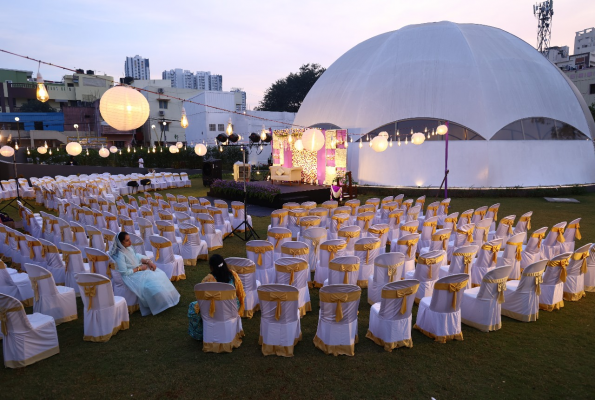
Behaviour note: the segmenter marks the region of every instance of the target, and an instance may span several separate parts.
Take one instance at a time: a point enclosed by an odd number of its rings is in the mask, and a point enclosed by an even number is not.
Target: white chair
[[[542,250],[541,248],[543,239],[545,238],[547,227],[543,227],[534,231],[531,236],[527,241],[527,243],[522,252],[521,257],[521,265],[520,263],[521,272],[528,266],[541,260]]]
[[[388,224],[375,224],[368,229],[367,236],[371,238],[376,238],[380,240],[380,254],[384,254],[386,251],[386,247],[388,239],[389,228]]]
[[[268,229],[272,228],[273,227],[282,227],[286,228],[288,224],[288,216],[289,214],[288,210],[284,209],[280,209],[273,211],[271,214],[271,223]]]
[[[149,237],[155,233],[154,225],[149,219],[142,217],[138,217],[137,222],[139,229],[139,234],[138,236],[142,239],[145,244],[145,249],[150,251],[151,247],[150,248]]]
[[[414,347],[411,336],[412,324],[412,309],[416,292],[420,284],[415,280],[403,280],[405,281],[391,282],[384,285],[379,296],[379,301],[372,305],[370,312],[370,318],[369,327],[366,337],[383,347],[385,351],[392,352],[393,349],[401,347]]]
[[[474,227],[473,239],[474,239],[473,243],[479,246],[489,241],[489,231],[492,221],[490,218],[485,218],[478,222],[473,223]],[[503,242],[504,244],[504,239]]]
[[[590,254],[590,250],[592,243],[583,245],[572,254],[570,263],[567,269],[566,281],[564,283],[563,297],[565,301],[577,301],[586,296],[585,291],[585,275],[587,272],[588,267],[587,260]]]
[[[52,274],[53,278],[57,285],[65,285],[65,276],[66,272],[65,265],[60,254],[57,246],[51,242],[40,238],[39,240],[42,245],[42,249],[45,256],[45,266],[48,270]]]
[[[324,281],[323,286],[341,284],[356,285],[359,277],[360,261],[359,257],[355,256],[340,256],[334,258],[329,264],[328,279]]]
[[[389,226],[389,230],[387,243],[390,243],[392,246],[392,243],[397,241],[401,235],[401,229],[400,231],[401,222],[404,212],[399,209],[395,209],[388,214],[388,218],[387,225]],[[383,222],[382,218],[380,222]]]
[[[421,206],[417,205],[410,208],[407,213],[407,221],[415,221],[419,219],[424,220],[424,218],[419,216],[419,215],[421,211]]]
[[[584,279],[585,283],[585,292],[595,292],[595,244],[590,249],[590,254],[587,260],[587,272]]]
[[[43,246],[39,240],[29,235],[25,235],[28,253],[27,259],[23,258],[23,263],[30,263],[35,264],[41,267],[46,267],[47,265],[45,258],[45,253],[43,250]],[[25,266],[24,270],[28,272]]]
[[[430,251],[443,250],[446,252],[448,251],[450,238],[452,231],[451,229],[439,229],[432,235],[430,245],[429,247],[423,248],[419,251],[421,255],[422,254]],[[443,264],[446,264],[446,260],[444,260]]]
[[[108,229],[101,229],[102,235],[104,242],[104,251],[108,252],[111,248],[116,235],[116,232],[112,231]]]
[[[345,241],[347,245],[345,251],[346,255],[355,255],[355,244],[361,237],[362,239],[361,233],[361,229],[355,225],[349,226],[344,226],[340,228],[337,234],[337,239],[341,239]]]
[[[33,312],[53,316],[56,325],[78,319],[76,301],[76,295],[74,289],[63,286],[56,286],[55,282],[50,271],[44,268],[34,264],[28,264],[27,269],[34,293]]]
[[[402,236],[400,239],[391,243],[391,252],[396,252],[401,253],[405,255],[405,261],[403,269],[403,273],[402,277],[403,279],[406,273],[415,269],[415,265],[416,253],[419,241],[420,234],[415,233]]]
[[[175,255],[181,255],[180,251],[180,247],[182,243],[182,238],[176,236],[176,227],[172,221],[162,220],[156,222],[156,227],[160,235],[161,236],[167,239],[172,243],[172,248]]]
[[[432,296],[435,284],[438,280],[440,267],[446,257],[446,252],[442,250],[438,250],[419,255],[417,262],[415,271],[409,271],[404,274],[404,279],[415,279],[420,282],[420,286],[416,294],[415,300],[417,304],[422,298]]]
[[[552,259],[558,255],[564,252],[562,246],[565,241],[564,234],[565,228],[567,224],[566,222],[562,222],[553,226],[548,234],[542,244],[542,259]]]
[[[349,226],[350,215],[346,213],[336,213],[330,218],[329,227],[329,232],[328,237],[331,239],[338,239],[338,232],[342,229]],[[360,229],[357,230],[360,231]]]
[[[59,242],[73,243],[74,242],[73,235],[70,224],[67,220],[61,218],[57,218],[58,222],[59,238]]]
[[[438,217],[432,217],[430,218],[426,218],[422,225],[421,232],[419,247],[420,248],[430,247],[431,238],[436,232],[437,225],[438,221]]]
[[[355,219],[355,225],[359,227],[362,232],[366,235],[367,235],[368,230],[373,224],[373,220],[375,216],[375,212],[370,211],[366,211],[358,214]]]
[[[104,251],[105,245],[102,233],[99,229],[94,226],[87,225],[85,228],[86,233],[89,237],[89,243],[90,247]],[[86,250],[85,253],[86,255]]]
[[[236,272],[242,283],[246,296],[244,300],[244,312],[242,317],[248,318],[252,318],[254,313],[260,309],[257,290],[261,283],[256,279],[256,264],[251,260],[246,258],[234,257],[229,257],[224,260],[230,270]]]
[[[358,342],[358,320],[357,315],[361,293],[361,288],[354,285],[329,285],[320,289],[320,311],[317,330],[314,340],[314,345],[328,355],[346,355],[353,356],[355,344]]]
[[[273,244],[274,248],[274,261],[281,256],[281,248],[284,243],[291,241],[292,237],[292,233],[289,229],[280,227],[274,227],[267,230],[267,240]]]
[[[119,296],[114,296],[112,285],[110,280],[105,276],[99,274],[87,273],[78,273],[76,278],[84,308],[84,335],[83,340],[94,342],[106,342],[120,330],[125,330],[129,328],[129,317],[127,305],[125,299]]]
[[[121,230],[120,226],[118,222],[117,216],[111,213],[107,212],[103,212],[104,217],[106,221],[107,230],[108,229],[115,232],[119,232]]]
[[[497,203],[493,205],[489,207],[488,206],[487,212],[484,218],[484,219],[488,218],[492,219],[492,223],[490,227],[490,231],[494,231],[496,227],[495,224],[497,222],[498,218],[498,213],[500,205],[500,203]]]
[[[34,294],[28,274],[24,273],[10,273],[4,262],[0,260],[0,293],[13,297],[20,301],[25,306],[29,307],[33,305],[33,300]]]
[[[84,259],[86,258],[86,254],[84,250],[85,248],[89,247],[89,241],[87,235],[83,226],[75,222],[70,222],[74,242],[73,244],[80,250],[82,254]],[[62,243],[61,241],[57,243]]]
[[[309,275],[310,274],[307,261],[300,258],[292,257],[281,257],[275,261],[276,283],[290,285],[297,288],[299,291],[299,308],[300,316],[303,317],[307,312],[312,311],[308,287]]]
[[[501,306],[501,314],[513,319],[525,322],[532,322],[538,320],[539,310],[539,296],[541,293],[541,284],[543,280],[542,276],[547,264],[548,260],[541,260],[525,267],[520,279],[506,282],[505,301]]]
[[[558,310],[564,306],[563,294],[565,281],[567,276],[567,269],[571,255],[571,253],[563,253],[554,257],[547,263],[547,267],[543,276],[543,282],[541,285],[541,293],[539,297],[539,308],[548,311]]]
[[[214,251],[219,249],[223,247],[223,236],[222,231],[216,228],[214,219],[211,215],[207,214],[198,214],[198,222],[200,226],[201,239],[206,242],[208,251]]]
[[[297,241],[288,242],[281,244],[281,257],[295,257],[300,258],[307,262],[309,261],[309,247],[306,243]]]
[[[166,238],[156,235],[152,235],[150,238],[153,254],[155,255],[155,263],[158,268],[165,272],[169,279],[173,282],[180,280],[186,279],[184,264],[182,257],[174,254],[171,241]]]
[[[503,239],[503,243],[507,241],[509,236],[513,235],[513,231],[514,222],[516,218],[516,215],[510,215],[501,219],[496,230],[494,231],[490,231],[488,235],[488,240],[492,240],[494,238],[499,238]]]
[[[419,233],[418,229],[420,221],[418,220],[416,221],[411,221],[402,223],[399,227],[399,234],[398,238],[402,237],[402,236],[410,234]]]
[[[468,276],[465,274],[458,274],[445,277],[440,279],[435,283],[433,292],[431,297],[425,297],[420,301],[416,321],[414,328],[438,342],[445,343],[449,340],[463,340],[463,336],[461,328],[461,313],[460,309],[464,291],[467,286]]]
[[[486,243],[481,246],[476,259],[471,269],[471,283],[472,287],[480,286],[484,275],[492,269],[496,267],[498,258],[498,253],[500,250],[502,243],[502,239],[495,239]]]
[[[263,356],[274,355],[286,357],[292,357],[294,352],[294,347],[301,339],[301,327],[298,307],[299,299],[299,290],[289,285],[271,284],[261,285],[258,289],[258,295],[261,311],[260,334],[259,342]]]
[[[287,202],[282,205],[282,209],[292,210],[293,209],[297,209],[301,208],[300,204],[295,202]]]
[[[322,242],[320,245],[319,262],[316,268],[313,281],[309,283],[310,287],[320,288],[328,278],[329,270],[329,262],[333,260],[336,257],[344,256],[344,251],[347,246],[345,241],[340,239],[332,239]]]
[[[58,339],[55,322],[52,316],[36,313],[27,315],[20,301],[10,295],[0,294],[0,308],[3,312],[2,328],[4,365],[8,368],[21,368],[59,353]]]
[[[90,272],[89,265],[83,262],[82,251],[74,245],[60,242],[57,246],[62,254],[65,268],[65,286],[73,288],[78,296],[80,295],[78,286],[76,280],[76,275],[80,273],[85,273]]]
[[[198,227],[191,224],[183,223],[179,223],[179,232],[182,236],[180,247],[180,253],[186,266],[195,266],[198,259],[199,260],[208,260],[208,246],[206,241],[200,239]]]
[[[223,239],[224,238],[230,235],[232,231],[231,222],[224,219],[223,212],[227,212],[219,208],[213,207],[207,207],[207,211],[209,215],[213,218],[214,222],[215,228],[221,231]]]
[[[531,223],[532,211],[531,211],[522,215],[519,219],[513,231],[513,234],[524,232],[527,234],[527,237],[524,239],[527,240],[528,236],[528,231],[531,230]]]
[[[574,252],[575,248],[575,240],[581,240],[582,238],[580,231],[580,224],[581,218],[577,218],[569,223],[566,227],[564,234],[564,241],[561,246],[563,252]]]
[[[438,230],[443,229],[449,229],[453,232],[455,232],[459,216],[459,212],[455,212],[445,216],[440,216],[438,220],[437,228]]]
[[[373,274],[375,258],[380,254],[380,247],[381,243],[379,239],[375,238],[363,238],[356,241],[354,245],[354,255],[360,258],[360,264],[357,285],[363,288],[367,288],[369,276]]]
[[[299,238],[308,245],[309,249],[309,255],[308,262],[310,267],[310,271],[314,272],[319,262],[320,244],[327,240],[327,230],[322,227],[314,227],[308,229],[304,231],[303,235]]]
[[[458,248],[453,251],[450,265],[440,266],[439,275],[440,278],[451,275],[465,273],[471,278],[471,269],[475,258],[480,247],[475,245],[471,245],[469,246],[463,246]],[[469,279],[469,284],[468,289],[471,289],[471,279]]]
[[[253,240],[246,243],[247,258],[253,261],[256,267],[256,279],[261,282],[262,285],[275,283],[274,252],[274,248],[273,244],[265,240]]]
[[[131,314],[135,312],[140,310],[142,316],[149,315],[151,314],[151,310],[147,307],[141,307],[137,296],[124,282],[120,273],[116,268],[112,269],[109,269],[111,276],[107,276],[111,279],[113,291],[115,296],[119,296],[125,299],[127,305],[128,313]]]
[[[512,267],[510,272],[511,274],[509,278],[511,280],[519,280],[521,275],[520,265],[522,257],[522,248],[524,239],[526,235],[523,231],[520,233],[509,237],[507,241],[502,255],[498,259],[497,266],[501,267],[502,266],[509,265]]]
[[[232,201],[231,206],[233,213],[231,217],[231,222],[232,230],[238,228],[244,221],[244,203],[239,202],[235,201]],[[247,222],[252,226],[252,219],[250,215],[247,215],[246,218]],[[245,228],[246,227],[242,227],[236,230],[239,232],[244,232]]]
[[[380,301],[381,291],[386,284],[400,280],[405,260],[405,255],[401,253],[385,253],[376,257],[374,261],[374,273],[368,277],[368,303],[372,305]]]
[[[328,229],[329,219],[329,210],[325,208],[321,207],[316,207],[309,210],[309,216],[314,216],[319,217],[321,221],[320,226],[321,227],[327,229]]]
[[[488,208],[487,206],[484,206],[477,208],[473,213],[472,220],[471,218],[471,223],[476,224],[485,218]]]
[[[465,324],[481,331],[487,332],[501,329],[501,304],[505,301],[504,292],[506,289],[506,283],[513,266],[505,265],[494,269],[488,272],[484,277],[480,286],[472,289],[465,290],[461,306],[461,321]]]
[[[292,239],[297,240],[298,236],[299,238],[300,227],[299,223],[301,218],[308,216],[308,211],[300,208],[295,208],[297,209],[292,209],[288,211],[289,217],[287,228],[292,232]]]
[[[200,315],[203,322],[203,351],[216,353],[229,352],[241,345],[243,333],[241,318],[238,314],[238,307],[235,287],[227,283],[211,282],[206,282],[194,285],[194,290],[200,310]]]

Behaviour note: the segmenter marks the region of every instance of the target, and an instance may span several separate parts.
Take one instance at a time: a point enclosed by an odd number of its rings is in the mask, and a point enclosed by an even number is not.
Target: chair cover
[[[488,208],[487,212],[484,218],[488,218],[492,219],[492,223],[490,227],[490,231],[494,231],[496,227],[495,225],[498,220],[498,213],[500,205],[500,203],[496,203]]]
[[[222,239],[230,235],[232,231],[231,222],[225,219],[223,214],[228,212],[219,208],[213,207],[207,207],[207,213],[213,218],[214,224],[215,229],[221,231]]]
[[[290,285],[297,288],[299,291],[299,308],[300,316],[304,316],[307,312],[312,311],[308,287],[309,275],[310,274],[307,261],[296,257],[281,257],[275,261],[276,279],[276,283]]]
[[[439,273],[440,267],[446,257],[446,252],[442,250],[437,250],[422,254],[418,257],[415,271],[409,271],[404,274],[404,279],[416,279],[421,283],[416,295],[415,300],[417,304],[423,297],[430,297],[432,294],[435,282],[439,279]]]
[[[571,257],[569,266],[567,268],[567,272],[566,281],[564,282],[563,297],[565,301],[577,301],[586,296],[585,291],[585,275],[587,272],[587,260],[590,254],[591,243],[582,246],[573,253]]]
[[[505,301],[501,306],[501,314],[514,319],[524,322],[532,322],[538,320],[539,308],[539,296],[541,293],[541,284],[543,280],[542,276],[547,264],[548,260],[542,260],[527,266],[523,272],[520,280],[508,281],[506,284]]]
[[[317,330],[314,340],[314,345],[328,355],[346,355],[353,356],[355,344],[358,340],[357,329],[358,331],[358,322],[357,315],[361,294],[361,290],[357,285],[329,285],[320,289],[320,311]]]
[[[350,217],[349,214],[343,213],[336,213],[330,218],[329,227],[329,238],[334,239],[338,239],[338,232],[343,228],[350,226],[349,221]],[[360,229],[357,230],[360,231]]]
[[[521,254],[521,272],[523,272],[523,269],[532,264],[540,260],[542,254],[541,247],[543,244],[543,240],[547,231],[547,227],[543,227],[535,230],[532,234],[523,250]]]
[[[462,225],[470,224],[474,213],[474,209],[470,209],[461,213],[457,222],[457,228],[464,226]]]
[[[396,253],[401,253],[405,255],[405,261],[401,278],[405,278],[404,277],[406,273],[415,269],[415,262],[417,249],[420,235],[416,233],[402,236],[400,239],[391,243],[391,252]]]
[[[563,243],[565,243],[564,232],[567,224],[566,222],[562,222],[553,226],[548,234],[542,244],[542,259],[552,259],[561,253],[563,253]]]
[[[380,253],[380,247],[381,243],[379,239],[375,238],[363,238],[356,241],[354,247],[354,253],[360,260],[360,265],[357,283],[357,285],[363,288],[367,288],[369,275],[372,275],[374,268],[374,260]]]
[[[585,283],[585,292],[595,292],[595,244],[590,249],[590,253],[587,259],[587,272],[584,279]]]
[[[463,323],[485,332],[501,329],[501,305],[505,299],[504,293],[506,289],[506,283],[513,266],[507,265],[495,268],[487,273],[482,280],[481,286],[466,290],[463,294],[463,298],[461,306],[461,319]]]
[[[180,249],[182,242],[182,238],[176,236],[176,231],[178,227],[174,225],[173,221],[162,220],[160,221],[156,221],[155,225],[160,235],[161,236],[168,239],[172,244],[172,248],[175,255],[181,255]]]
[[[472,245],[469,246],[463,246],[458,248],[453,251],[450,265],[440,266],[439,275],[440,278],[451,275],[465,273],[471,278],[471,271],[472,265],[480,246]],[[471,279],[469,281],[467,289],[471,289]]]
[[[377,344],[384,347],[385,351],[392,352],[393,349],[401,347],[413,347],[413,343],[411,338],[412,320],[411,313],[415,295],[420,283],[415,280],[405,280],[385,284],[379,296],[379,301],[372,305],[370,312],[370,317],[369,328],[366,336]]]
[[[0,293],[13,297],[20,301],[24,306],[29,307],[33,305],[34,294],[28,274],[24,273],[10,273],[4,262],[0,260]]]
[[[205,241],[207,245],[208,251],[214,251],[223,247],[223,237],[221,229],[216,229],[214,219],[211,215],[207,214],[198,214],[198,221],[200,228],[201,238]]]
[[[274,248],[274,261],[280,257],[281,257],[281,249],[283,244],[289,241],[291,241],[292,237],[292,233],[289,229],[280,227],[276,227],[268,229],[267,234],[267,240],[273,244]]]
[[[63,286],[56,286],[55,282],[49,270],[34,264],[27,264],[28,273],[34,292],[34,297],[33,312],[53,316],[56,325],[78,319],[76,301],[76,295],[74,289]]]
[[[505,243],[512,234],[513,236],[514,229],[513,229],[515,218],[516,220],[516,215],[510,215],[501,219],[496,230],[494,231],[490,230],[488,236],[488,240],[492,240],[494,238],[502,238]]]
[[[258,289],[258,294],[261,310],[261,317],[259,342],[263,355],[276,355],[286,357],[292,357],[295,345],[301,340],[301,329],[298,305],[299,293],[298,289],[289,285],[271,284],[261,285]]]
[[[115,232],[120,232],[121,229],[117,219],[117,216],[111,213],[107,212],[103,212],[106,223],[107,229],[108,229]]]
[[[461,329],[461,314],[460,310],[463,294],[467,285],[468,277],[466,274],[458,274],[445,277],[440,279],[435,283],[433,292],[431,297],[425,297],[420,301],[416,321],[414,328],[438,342],[444,343],[449,340],[463,340],[463,335]]]
[[[495,239],[482,245],[478,253],[476,261],[473,264],[471,270],[471,283],[472,287],[480,286],[484,275],[497,265],[498,253],[502,245],[502,239]]]
[[[261,284],[256,277],[256,264],[251,260],[246,258],[234,257],[227,257],[225,261],[229,269],[237,273],[242,283],[246,296],[244,300],[244,312],[242,317],[248,318],[252,318],[254,313],[255,312],[260,310],[260,305],[259,305],[257,289]]]
[[[473,215],[471,220],[471,223],[476,224],[485,218],[488,208],[487,206],[483,206],[478,208],[473,212]]]
[[[281,245],[281,257],[295,257],[300,258],[307,262],[309,261],[309,247],[306,243],[297,241],[292,241],[290,242],[286,242]]]
[[[271,213],[271,224],[269,228],[274,227],[284,227],[286,228],[288,224],[288,217],[289,213],[287,209],[278,209],[280,210],[276,210]]]
[[[368,279],[368,303],[372,305],[380,301],[382,288],[388,283],[394,282],[401,279],[403,267],[405,260],[405,255],[401,253],[385,253],[377,256],[374,261],[374,270],[373,275],[370,275]]]
[[[125,330],[129,328],[129,318],[127,305],[125,299],[119,296],[114,296],[111,281],[103,275],[90,273],[78,273],[76,278],[84,308],[84,335],[83,340],[94,342],[106,342],[120,330]]]
[[[492,220],[488,218],[484,218],[476,223],[474,223],[474,230],[473,237],[474,241],[473,243],[480,246],[490,240],[489,230],[492,222]],[[501,242],[505,243],[505,239]]]
[[[0,293],[0,313],[2,317],[1,325],[4,364],[8,368],[21,368],[59,353],[58,339],[54,317],[37,313],[27,315],[20,301],[12,296]]]
[[[65,285],[65,276],[66,272],[65,265],[60,254],[57,246],[50,242],[44,239],[38,239],[42,245],[42,250],[45,256],[45,266],[52,275],[54,280],[57,285]]]
[[[575,240],[581,240],[582,238],[579,228],[580,228],[580,224],[581,218],[577,218],[569,223],[566,227],[564,234],[564,242],[560,244],[562,252],[574,252],[575,248]]]
[[[565,306],[563,296],[564,286],[567,276],[567,268],[570,262],[571,253],[563,253],[556,256],[547,262],[547,267],[543,276],[543,282],[541,285],[541,292],[539,296],[539,308],[543,310],[550,311],[557,310]]]
[[[310,267],[310,271],[314,272],[319,262],[320,244],[327,240],[327,230],[322,227],[314,227],[308,229],[304,231],[303,235],[301,235],[301,240],[305,242],[309,246],[308,262]]]
[[[328,229],[329,227],[329,210],[325,208],[321,207],[317,207],[309,210],[309,216],[315,216],[320,218],[321,222],[319,226],[323,228]]]
[[[316,202],[310,201],[305,201],[307,202],[303,202],[300,207],[307,210],[310,210],[316,207]]]
[[[184,264],[182,257],[174,254],[171,241],[166,238],[152,234],[150,241],[155,259],[155,263],[157,267],[165,272],[169,279],[173,282],[180,280],[186,279]]]
[[[330,285],[343,284],[355,285],[358,281],[360,265],[360,259],[356,256],[341,256],[333,258],[329,263],[328,278],[324,283],[324,286]]]
[[[187,223],[179,223],[179,232],[182,236],[180,247],[180,254],[182,258],[185,266],[195,266],[198,259],[199,260],[208,260],[208,247],[206,241],[200,239],[198,227]]]
[[[95,227],[87,225],[85,228],[86,233],[89,237],[89,243],[90,247],[95,249],[104,250],[105,246],[104,239],[101,231]],[[86,249],[85,252],[86,255]]]
[[[275,283],[274,252],[274,247],[271,242],[264,240],[253,240],[246,243],[247,258],[253,261],[256,266],[256,279],[261,282],[262,285]]]
[[[420,253],[425,253],[430,251],[443,250],[448,253],[449,245],[450,238],[452,231],[451,229],[438,229],[431,237],[431,241],[429,247],[423,248],[420,251]],[[445,259],[442,264],[443,265],[447,264],[447,260]]]
[[[292,210],[293,209],[297,209],[301,208],[300,204],[295,202],[287,202],[282,205],[282,209]]]
[[[389,229],[390,229],[388,224],[375,224],[368,228],[367,236],[371,238],[376,238],[380,240],[380,249],[379,253],[383,255],[386,251],[386,245],[387,245]]]
[[[419,216],[421,210],[421,206],[413,206],[408,210],[407,215],[407,219],[406,217],[407,222],[414,221],[416,221],[420,219],[422,220],[422,223],[425,219],[424,218]]]
[[[299,236],[300,228],[299,222],[302,217],[308,217],[308,211],[300,208],[296,208],[288,210],[289,218],[287,227],[292,233],[292,239],[296,240]]]
[[[527,233],[527,237],[524,239],[527,240],[528,238],[528,232],[531,228],[531,223],[532,211],[531,211],[522,215],[519,219],[513,231],[513,234],[515,234],[523,232]]]
[[[502,266],[509,265],[512,267],[510,272],[511,274],[509,278],[511,280],[519,280],[521,275],[520,265],[522,253],[522,249],[524,238],[527,235],[523,232],[512,236],[506,241],[506,246],[503,253],[498,259],[497,266],[501,267]]]
[[[229,352],[241,345],[244,334],[242,327],[241,319],[238,313],[238,306],[235,288],[231,285],[226,283],[212,282],[204,282],[194,286],[195,295],[198,303],[203,324],[203,351],[216,353]]]
[[[344,253],[347,246],[345,241],[340,239],[332,239],[323,242],[320,244],[319,257],[319,262],[316,268],[313,281],[309,283],[310,287],[320,288],[328,278],[329,270],[329,262],[333,260],[336,257],[344,256]],[[356,275],[355,282],[358,280]]]
[[[355,244],[361,237],[361,229],[355,225],[345,226],[340,228],[337,233],[337,239],[341,239],[345,241],[347,245],[345,251],[346,255],[351,255],[355,254]]]
[[[66,243],[60,242],[58,247],[62,255],[65,268],[65,286],[73,288],[78,296],[80,295],[78,286],[76,280],[76,275],[80,273],[90,272],[89,266],[83,262],[82,252],[78,247]]]
[[[314,216],[306,216],[300,218],[298,223],[299,229],[297,240],[304,241],[303,236],[306,230],[312,228],[321,226],[321,218]],[[325,229],[326,230],[323,226],[321,229]]]

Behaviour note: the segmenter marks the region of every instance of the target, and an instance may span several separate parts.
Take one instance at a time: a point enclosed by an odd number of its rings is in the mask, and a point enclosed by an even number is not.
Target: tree
[[[305,64],[300,67],[299,72],[295,73],[290,73],[286,78],[278,80],[269,87],[265,92],[264,98],[260,102],[256,110],[265,111],[276,111],[297,112],[308,92],[326,69],[317,64]]]
[[[592,103],[589,107],[591,113],[594,120],[595,120],[595,103]]]
[[[41,102],[38,100],[28,100],[28,102],[23,104],[19,109],[20,112],[56,112],[57,110],[50,106],[48,102]]]

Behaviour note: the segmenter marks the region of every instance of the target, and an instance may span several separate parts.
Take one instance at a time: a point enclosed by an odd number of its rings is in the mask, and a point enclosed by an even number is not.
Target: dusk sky
[[[223,75],[223,88],[241,87],[246,91],[248,108],[254,108],[272,82],[298,70],[303,63],[319,63],[326,68],[353,46],[373,36],[408,25],[446,20],[461,23],[476,23],[502,28],[535,46],[537,22],[532,11],[533,0],[503,0],[499,1],[473,0],[432,1],[428,0],[356,1],[347,0],[319,1],[303,0],[299,1],[267,0],[248,2],[221,0],[215,2],[110,0],[90,1],[59,0],[52,2],[38,1],[4,1],[2,5],[2,28],[0,32],[0,48],[68,67],[90,69],[119,78],[123,75],[125,57],[137,54],[150,59],[151,78],[161,79],[162,70],[177,68]],[[572,49],[576,31],[595,26],[595,2],[591,0],[556,0],[554,6],[552,45],[568,45]],[[0,53],[0,67],[37,71],[37,63]],[[42,65],[41,72],[46,80],[61,80],[64,70]]]

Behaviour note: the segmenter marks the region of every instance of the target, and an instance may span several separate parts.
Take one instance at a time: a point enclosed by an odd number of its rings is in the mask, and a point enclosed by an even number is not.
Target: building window
[[[426,137],[426,141],[441,141],[445,140],[445,136],[439,135],[431,135],[432,130],[434,130],[445,121],[435,119],[425,118],[414,118],[390,123],[370,131],[367,135],[363,136],[364,140],[372,139],[382,131],[386,131],[391,139],[394,141],[402,140],[403,142],[407,137],[411,141],[411,132],[420,132],[424,133]],[[453,122],[449,122],[449,140],[485,140],[481,135],[470,129]],[[331,124],[317,124],[316,126],[335,126]],[[399,137],[395,134],[399,130]],[[325,129],[333,129],[331,128],[322,128]]]
[[[125,143],[124,141],[114,141],[114,145],[119,148],[120,148],[120,149],[124,147]]]
[[[590,87],[589,94],[595,94],[595,84],[590,84]]]
[[[221,132],[225,131],[225,127],[224,124],[218,124],[218,131],[222,131]]]
[[[34,121],[34,130],[44,130],[43,121]]]
[[[168,101],[164,100],[159,100],[159,109],[168,109]]]
[[[209,131],[213,132],[216,131],[216,124],[209,124]]]
[[[541,118],[526,118],[512,123],[503,128],[494,135],[490,140],[584,140],[589,138],[587,136],[569,124],[557,120]]]

